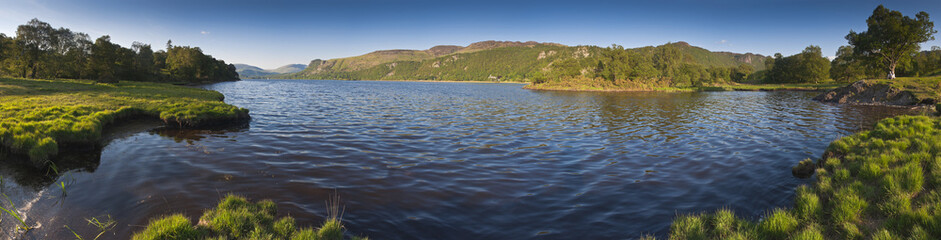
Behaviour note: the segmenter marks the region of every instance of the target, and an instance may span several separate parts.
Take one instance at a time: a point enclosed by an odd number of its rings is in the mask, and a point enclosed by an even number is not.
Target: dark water
[[[607,239],[632,238],[648,233],[664,236],[674,215],[729,207],[738,214],[755,219],[768,209],[791,206],[795,186],[810,181],[792,178],[789,167],[801,159],[819,157],[829,142],[902,110],[889,108],[827,105],[809,100],[815,93],[795,92],[625,93],[587,93],[532,91],[508,84],[309,81],[242,81],[205,86],[226,94],[226,102],[252,110],[251,125],[211,131],[148,130],[154,123],[123,125],[101,151],[67,155],[78,163],[61,167],[68,170],[54,178],[10,160],[1,162],[2,190],[32,222],[42,226],[25,235],[13,233],[14,221],[3,215],[1,238],[16,237],[42,239],[73,238],[66,225],[87,236],[95,233],[83,218],[110,214],[119,225],[106,237],[123,239],[142,229],[150,218],[179,212],[195,219],[227,192],[255,199],[269,198],[278,203],[280,214],[294,216],[300,225],[318,225],[327,213],[323,201],[338,192],[345,206],[343,218],[349,233],[380,239]]]

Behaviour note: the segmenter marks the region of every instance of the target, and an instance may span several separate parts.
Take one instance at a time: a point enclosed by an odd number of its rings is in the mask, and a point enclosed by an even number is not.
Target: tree
[[[818,82],[824,80],[829,76],[830,68],[830,62],[822,54],[820,47],[812,45],[806,48],[801,53],[787,57],[783,57],[780,53],[775,54],[775,58],[769,72],[769,78],[770,82],[779,83],[799,83]]]
[[[888,79],[895,78],[895,71],[900,61],[909,58],[919,50],[919,43],[934,40],[933,34],[937,32],[933,27],[933,23],[926,12],[920,12],[913,18],[903,16],[899,11],[890,10],[880,4],[866,21],[868,27],[867,31],[857,33],[852,31],[845,37],[853,47],[855,55],[866,59],[872,64],[877,64],[888,69]]]
[[[843,82],[847,82],[861,79],[866,77],[865,67],[855,57],[854,51],[852,46],[841,46],[836,53],[836,58],[831,63],[830,78],[836,81]]]
[[[203,56],[202,52],[198,47],[196,48],[180,46],[173,46],[167,50],[166,66],[169,71],[171,79],[179,81],[192,80],[197,80],[201,78],[199,75]]]
[[[733,81],[738,82],[742,82],[748,79],[748,76],[755,72],[753,67],[752,66],[748,64],[742,63],[737,67],[733,69],[732,70],[731,76],[730,76]]]
[[[97,38],[92,48],[92,52],[89,63],[89,68],[92,73],[92,76],[100,82],[107,83],[113,83],[117,81],[119,71],[115,63],[118,62],[120,53],[117,48],[121,47],[110,42],[110,36],[107,35]]]
[[[41,60],[46,51],[53,47],[52,35],[56,31],[48,24],[37,19],[33,19],[25,25],[18,26],[16,33],[16,41],[19,49],[22,53],[20,54],[22,63],[18,65],[21,78],[24,77],[36,78],[37,74],[40,70],[42,61]]]
[[[12,47],[13,41],[13,40],[2,33],[0,33],[0,66],[5,65],[7,65],[2,63],[4,63],[6,59],[8,59],[11,55],[8,49]]]
[[[152,80],[157,73],[154,67],[154,59],[155,61],[154,53],[149,44],[145,44],[138,42],[134,42],[132,45],[132,49],[136,55],[134,59],[134,78],[140,80]]]
[[[816,83],[825,80],[829,77],[830,67],[830,61],[824,57],[823,57],[821,48],[819,46],[811,45],[806,48],[802,53],[797,56],[799,57],[798,64],[799,73],[798,79],[802,82],[812,82]]]

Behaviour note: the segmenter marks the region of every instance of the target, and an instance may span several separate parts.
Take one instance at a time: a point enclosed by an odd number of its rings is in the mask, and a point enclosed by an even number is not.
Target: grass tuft
[[[285,217],[275,220],[277,212],[276,204],[268,199],[253,203],[243,197],[232,195],[226,195],[215,208],[205,211],[196,227],[188,219],[179,214],[151,221],[145,230],[134,235],[134,240],[165,239],[293,239],[316,240],[344,240],[345,230],[338,215],[330,215],[319,229],[305,228],[299,229],[292,217]],[[327,202],[331,204],[328,208],[331,214],[339,214],[339,198],[333,198]],[[352,239],[367,239],[359,236]]]
[[[796,200],[795,205],[795,212],[798,218],[804,221],[815,221],[821,217],[821,205],[819,197],[807,186],[803,185],[798,187]]]
[[[187,218],[180,214],[177,214],[165,217],[150,221],[150,222],[145,230],[132,236],[134,240],[155,240],[164,239],[168,240],[175,239],[197,239],[205,236],[203,233],[195,228]]]
[[[798,228],[798,219],[791,215],[791,213],[783,209],[775,209],[759,223],[758,227],[761,234],[769,239],[785,239]]]
[[[822,232],[820,231],[818,226],[814,225],[810,225],[796,234],[790,239],[797,240],[823,240],[824,238]]]
[[[707,239],[705,222],[703,221],[702,216],[692,215],[681,215],[675,220],[671,226],[670,233],[670,239],[682,240],[686,240]]]

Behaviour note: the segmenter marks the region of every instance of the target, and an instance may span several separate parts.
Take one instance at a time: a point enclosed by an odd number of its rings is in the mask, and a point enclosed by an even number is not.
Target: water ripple
[[[101,152],[97,167],[90,171],[73,171],[68,198],[36,197],[53,191],[29,191],[34,184],[5,183],[19,189],[17,201],[36,199],[29,219],[48,219],[44,226],[83,225],[83,217],[111,214],[120,225],[115,236],[126,238],[153,217],[180,212],[194,219],[225,193],[237,193],[253,199],[270,198],[279,204],[280,215],[293,215],[301,225],[316,225],[326,216],[323,200],[336,191],[345,201],[345,221],[350,232],[380,239],[450,239],[629,238],[651,233],[663,236],[675,214],[713,210],[727,206],[744,217],[757,218],[767,209],[792,205],[793,188],[805,181],[790,177],[789,166],[804,158],[818,157],[830,141],[899,111],[882,108],[827,105],[811,101],[812,93],[792,92],[632,93],[588,93],[527,91],[514,84],[307,81],[262,81],[250,80],[206,86],[224,93],[228,103],[251,109],[253,121],[248,128],[219,131],[149,131],[115,139]],[[46,226],[32,234],[41,238],[69,238],[70,231]],[[46,179],[39,189],[52,187]],[[11,221],[1,221],[4,230]]]

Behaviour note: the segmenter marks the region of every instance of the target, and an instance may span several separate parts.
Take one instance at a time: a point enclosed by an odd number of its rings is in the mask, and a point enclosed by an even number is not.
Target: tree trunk
[[[30,69],[29,78],[32,79],[36,79],[38,65],[39,64],[34,62],[30,65]]]
[[[897,65],[897,62],[892,62],[889,66],[889,72],[887,78],[888,79],[895,79],[895,69]]]

